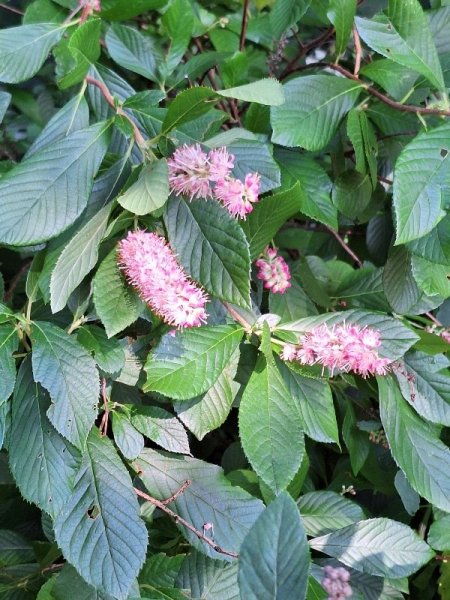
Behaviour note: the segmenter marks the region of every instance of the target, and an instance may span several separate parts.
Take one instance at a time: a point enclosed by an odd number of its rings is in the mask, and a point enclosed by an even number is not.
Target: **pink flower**
[[[282,350],[280,355],[283,360],[288,361],[292,361],[296,359],[297,355],[297,350],[295,346],[291,344],[285,344]]]
[[[189,196],[191,200],[196,197],[201,198],[206,198],[211,196],[210,180],[210,166],[207,155],[202,150],[199,144],[189,146],[184,145],[176,149],[172,157],[167,161],[169,172],[169,182],[172,192],[178,195],[185,195]]]
[[[161,319],[170,324],[180,327],[187,327],[200,326],[206,319],[205,305],[208,299],[206,295],[195,283],[191,282],[177,261],[170,247],[164,238],[156,234],[139,230],[134,232],[129,232],[126,238],[120,241],[118,247],[118,262],[120,267],[124,272],[128,280],[138,292],[140,296]]]
[[[328,368],[332,371],[337,370],[345,372],[353,371],[365,378],[371,375],[385,375],[389,372],[391,361],[379,356],[376,349],[381,343],[380,332],[370,328],[344,324],[330,327],[323,323],[302,336],[301,347],[297,349],[295,359],[301,363],[307,365],[319,364]]]
[[[264,287],[270,290],[274,293],[284,293],[291,285],[290,281],[291,277],[289,267],[282,256],[277,256],[277,250],[267,247],[263,253],[263,257],[255,261],[255,263],[259,270],[257,275],[258,279],[264,280]]]
[[[322,586],[329,595],[327,600],[343,600],[352,596],[352,589],[349,583],[350,578],[350,574],[348,570],[342,567],[335,568],[329,565],[324,568],[324,578],[322,582]]]
[[[216,182],[229,177],[230,173],[234,166],[234,156],[228,153],[225,147],[222,148],[211,150],[208,155],[210,166],[209,170],[210,176],[209,174],[210,181]]]
[[[221,200],[232,216],[245,219],[247,214],[253,210],[253,204],[257,202],[260,189],[260,176],[256,173],[250,173],[246,175],[244,182],[231,177],[219,179],[216,184],[214,192],[216,198]]]

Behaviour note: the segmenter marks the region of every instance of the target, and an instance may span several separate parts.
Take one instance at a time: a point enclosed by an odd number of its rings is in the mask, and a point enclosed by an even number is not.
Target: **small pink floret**
[[[216,184],[214,193],[216,198],[221,200],[232,216],[244,219],[253,209],[253,204],[259,201],[260,181],[260,176],[254,172],[246,175],[244,182],[231,177],[219,179]]]
[[[290,281],[291,277],[289,268],[286,262],[282,256],[278,256],[276,250],[269,247],[267,247],[264,252],[263,257],[255,261],[255,264],[259,269],[257,277],[264,282],[264,287],[270,290],[274,293],[284,293],[291,285]]]
[[[118,247],[118,263],[129,281],[152,310],[166,322],[177,327],[188,327],[199,326],[206,321],[205,305],[208,299],[207,295],[195,283],[191,281],[178,263],[170,247],[164,238],[156,234],[139,230],[134,232],[129,232],[126,238],[120,241]]]
[[[228,178],[234,166],[234,156],[228,153],[225,147],[222,148],[211,150],[208,155],[209,165],[210,163],[209,172],[209,177],[211,181],[216,182],[221,179]]]
[[[352,596],[352,589],[349,583],[350,579],[350,574],[348,570],[342,567],[335,568],[329,565],[324,568],[324,577],[322,581],[322,586],[329,595],[327,600],[343,600]]]
[[[199,144],[194,145],[184,145],[176,149],[171,158],[167,160],[169,173],[169,182],[172,192],[178,195],[185,195],[191,198],[206,198],[211,196],[210,177],[210,166],[207,154],[201,148]]]

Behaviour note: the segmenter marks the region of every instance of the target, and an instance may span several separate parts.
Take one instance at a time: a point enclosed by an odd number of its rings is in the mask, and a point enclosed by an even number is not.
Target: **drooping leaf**
[[[300,467],[304,453],[304,439],[300,414],[276,366],[260,358],[242,396],[239,412],[239,429],[242,447],[254,470],[276,494],[286,488]]]
[[[328,17],[336,30],[336,51],[337,55],[341,54],[345,51],[352,29],[353,21],[355,16],[357,4],[356,0],[331,0],[327,14]]]
[[[220,299],[248,308],[250,300],[249,294],[250,290],[250,258],[248,244],[241,228],[224,207],[214,200],[206,201],[201,199],[188,202],[180,198],[172,197],[168,203],[164,219],[168,233],[169,240],[181,263],[193,279],[201,283],[207,291]]]
[[[161,159],[143,167],[136,182],[122,195],[117,198],[122,207],[131,212],[138,215],[145,215],[160,209],[166,202],[169,196],[168,168],[166,160]]]
[[[400,390],[394,381],[386,377],[378,379],[380,406],[380,416],[393,458],[404,473],[412,487],[422,496],[444,511],[450,511],[450,477],[446,468],[450,457],[450,450],[439,438],[439,432],[436,427],[422,420],[406,402],[402,397]]]
[[[93,360],[82,346],[71,336],[54,324],[35,321],[33,325],[31,338],[33,343],[32,364],[35,379],[49,392],[52,402],[47,412],[48,417],[56,430],[78,448],[83,449],[88,434],[97,416],[97,405],[99,393],[99,376]]]
[[[409,527],[399,522],[384,518],[375,518],[361,521],[336,531],[311,540],[310,544],[312,548],[339,559],[339,561],[358,571],[376,576],[397,578],[407,576],[414,572],[433,558],[434,553],[428,545]]]
[[[307,493],[301,496],[297,503],[299,508],[305,530],[309,536],[319,536],[334,531],[338,530],[364,519],[364,513],[361,507],[356,503],[351,500],[331,491],[318,491]]]
[[[16,364],[12,354],[17,350],[18,344],[18,340],[16,328],[11,324],[5,323],[0,326],[0,404],[4,403],[9,398],[13,391],[16,378]]]
[[[79,130],[49,146],[43,148],[12,169],[0,179],[0,207],[2,214],[2,220],[0,226],[0,242],[12,245],[29,245],[44,241],[56,236],[74,222],[85,208],[93,183],[93,179],[99,167],[107,147],[109,124],[100,122],[86,129]],[[20,194],[21,201],[17,203],[17,194]]]
[[[217,93],[221,96],[232,98],[248,102],[255,102],[261,104],[272,106],[277,106],[283,104],[285,100],[282,86],[275,78],[267,78],[237,87],[220,90]]]
[[[240,342],[243,334],[242,328],[232,325],[219,325],[178,331],[174,336],[166,334],[159,344],[149,356],[145,368],[147,372],[147,381],[144,386],[144,391],[156,391],[173,398],[180,400],[187,400],[195,397],[207,391],[216,381],[225,368]]]
[[[39,384],[33,381],[31,362],[27,359],[22,364],[20,368],[12,405],[12,425],[9,446],[9,462],[11,471],[22,494],[27,500],[33,502],[53,517],[57,515],[65,502],[71,496],[73,480],[79,467],[79,454],[73,446],[57,433],[46,415],[50,402],[48,395]]]
[[[238,487],[233,487],[225,477],[220,467],[186,456],[174,458],[166,454],[145,448],[133,465],[150,494],[163,500],[173,495],[187,479],[192,483],[171,504],[171,509],[201,530],[205,524],[213,524],[212,533],[216,544],[227,551],[238,552],[245,536],[263,509],[263,503]],[[180,525],[180,529],[191,545],[206,555],[219,560],[231,560],[225,555],[219,553],[198,539],[196,535]]]
[[[249,600],[291,600],[295,598],[302,599],[306,598],[310,565],[310,556],[306,536],[296,504],[288,494],[283,492],[271,503],[259,517],[244,541],[240,554],[239,569],[239,588],[242,596]],[[261,560],[261,551],[264,547],[264,561]]]
[[[115,451],[111,442],[105,437],[101,437],[96,429],[89,434],[81,466],[74,483],[73,493],[62,508],[54,523],[56,539],[66,558],[86,581],[98,589],[120,599],[125,600],[144,560],[147,546],[147,532],[144,524],[139,515],[139,507],[130,477]]]
[[[311,151],[319,150],[327,145],[332,138],[342,118],[353,106],[361,90],[361,85],[352,81],[345,79],[323,74],[294,78],[284,85],[284,89],[286,101],[282,106],[271,108],[271,121],[273,129],[272,142],[289,147],[299,146]]]

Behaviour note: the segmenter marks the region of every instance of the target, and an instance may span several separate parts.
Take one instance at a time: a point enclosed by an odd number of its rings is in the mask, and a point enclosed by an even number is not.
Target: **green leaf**
[[[413,255],[411,263],[412,265],[412,271],[415,281],[423,292],[428,295],[433,295],[437,294],[445,298],[450,297],[450,262],[446,265],[442,265],[434,263],[418,256]]]
[[[136,406],[131,409],[131,424],[141,433],[166,450],[172,452],[186,454],[190,454],[188,438],[185,430],[179,420],[170,413],[160,407],[154,406]]]
[[[427,538],[427,542],[434,550],[443,551],[447,551],[450,547],[450,515],[439,518],[439,519],[431,524]]]
[[[242,229],[244,230],[250,246],[250,254],[252,259],[256,258],[273,238],[280,228],[290,217],[299,212],[303,191],[297,181],[293,187],[285,191],[279,192],[263,199],[255,205],[255,207],[246,220],[241,223]]]
[[[0,81],[7,83],[18,83],[29,79],[38,72],[45,61],[51,49],[61,38],[67,25],[62,26],[54,23],[46,23],[44,24],[34,24],[5,29],[0,32]]]
[[[364,466],[369,456],[370,450],[370,442],[368,438],[367,432],[362,431],[358,428],[355,410],[352,403],[348,402],[347,403],[342,429],[342,436],[349,453],[350,462],[353,473],[356,476]]]
[[[220,467],[186,456],[174,458],[150,449],[144,449],[133,465],[150,494],[162,500],[174,494],[188,478],[192,483],[169,505],[177,514],[201,529],[204,524],[213,524],[213,535],[215,543],[227,551],[239,552],[242,541],[264,507],[262,502],[238,487],[233,487],[225,477]],[[222,560],[231,560],[203,543],[197,536],[182,526],[178,525],[186,538],[192,546],[211,557]]]
[[[94,355],[95,360],[100,369],[108,374],[116,375],[121,371],[125,364],[125,353],[122,344],[116,338],[108,339],[104,330],[96,325],[86,325],[77,329],[77,341],[87,350]]]
[[[381,14],[371,19],[355,18],[355,22],[360,36],[367,45],[378,53],[422,74],[437,88],[441,90],[445,88],[442,72],[437,53],[431,34],[427,17],[417,0],[390,0],[389,5],[388,16]]]
[[[375,189],[377,182],[377,162],[378,146],[374,128],[369,120],[365,111],[353,109],[348,113],[347,124],[347,133],[351,141],[355,151],[356,170],[363,174],[369,171],[373,189]]]
[[[298,334],[302,334],[319,325],[325,323],[330,326],[336,323],[355,323],[361,326],[371,327],[380,331],[382,342],[379,352],[381,356],[388,358],[393,361],[403,356],[408,349],[417,341],[418,337],[414,332],[403,324],[400,320],[387,316],[382,313],[372,312],[360,309],[354,309],[346,311],[319,315],[298,320],[289,324],[283,324],[279,327],[283,330],[292,331]]]
[[[233,379],[236,373],[239,355],[237,351],[211,388],[204,394],[191,400],[176,402],[174,406],[179,418],[190,431],[195,435],[197,439],[202,440],[206,434],[223,424],[231,410],[235,395],[237,384]]]
[[[296,504],[287,493],[281,493],[265,510],[259,517],[244,541],[240,554],[239,567],[239,586],[241,597],[250,600],[293,600],[293,598],[304,599],[307,591],[310,563],[310,555],[306,536]],[[261,560],[261,551],[264,547],[264,560]]]
[[[56,540],[68,561],[74,566],[83,579],[96,588],[123,600],[127,597],[133,582],[144,561],[147,547],[147,532],[144,524],[139,515],[139,507],[130,477],[108,438],[100,436],[97,430],[93,430],[88,438],[80,469],[75,480],[72,496],[68,499],[55,520],[54,525]]]
[[[101,17],[110,20],[116,20],[120,21],[127,20],[141,14],[147,13],[150,10],[162,8],[167,2],[167,0],[133,0],[132,4],[127,0],[103,0],[101,4]]]
[[[11,95],[7,92],[1,91],[0,94],[0,124],[1,124],[7,109],[10,103],[11,99]]]
[[[0,531],[0,559],[2,566],[11,566],[31,563],[35,563],[35,555],[31,545],[23,536],[16,532],[2,528]]]
[[[0,242],[12,245],[25,245],[34,244],[54,237],[72,224],[84,209],[91,191],[94,177],[105,154],[108,142],[107,130],[109,125],[105,123],[98,123],[86,129],[80,130],[53,144],[44,148],[12,169],[0,179],[0,209],[2,213],[2,220],[0,226]],[[20,204],[16,201],[20,193]]]
[[[192,550],[185,559],[182,565],[176,581],[178,587],[185,589],[190,590],[190,597],[194,599],[211,600],[240,600],[240,597],[237,578],[238,566],[237,561],[232,564],[227,564],[222,561],[212,559],[199,552]]]
[[[108,205],[101,209],[73,236],[60,255],[51,276],[50,287],[51,308],[53,313],[59,312],[65,307],[70,295],[97,263],[99,245],[106,231],[112,206]]]
[[[241,398],[239,413],[239,429],[242,447],[255,472],[277,494],[287,487],[299,469],[305,451],[302,424],[299,412],[276,366],[268,363],[261,356]]]
[[[270,106],[277,106],[284,103],[285,99],[282,85],[275,78],[267,78],[240,86],[217,91],[219,95],[224,97],[233,98],[247,102],[253,102]]]
[[[450,147],[448,142],[450,131],[450,123],[446,123],[437,128],[420,134],[403,149],[396,163],[396,176],[394,180],[394,205],[396,220],[396,244],[402,244],[423,236],[434,228],[445,214],[441,207],[445,198],[445,189],[450,183],[449,171],[450,153]]]
[[[271,121],[273,129],[272,142],[289,147],[298,146],[313,151],[322,149],[330,142],[342,118],[353,106],[361,90],[361,84],[342,78],[324,74],[300,77],[291,80],[283,86],[286,100],[282,106],[271,108]]]
[[[78,573],[73,566],[66,562],[56,578],[52,591],[51,597],[42,599],[45,600],[64,600],[74,594],[75,589],[78,599],[79,600],[113,600],[111,596],[98,591],[84,580]]]
[[[144,448],[144,438],[132,425],[127,415],[120,412],[114,411],[112,415],[112,429],[115,443],[121,452],[127,459],[132,460],[136,458]]]
[[[330,21],[334,26],[336,31],[336,52],[338,56],[344,53],[352,30],[353,22],[356,13],[357,1],[355,0],[331,0],[327,14]]]
[[[5,324],[0,325],[0,405],[5,402],[9,398],[13,391],[16,378],[16,364],[12,354],[18,349],[18,341],[17,332],[15,326],[6,322]]]
[[[308,492],[299,498],[297,503],[305,530],[308,536],[320,536],[343,528],[364,519],[364,512],[360,506],[351,500],[335,492],[329,491]]]
[[[360,73],[367,77],[385,89],[395,100],[400,101],[411,89],[419,76],[418,73],[388,59],[383,58],[374,60],[370,63],[366,64],[361,68]]]
[[[404,358],[404,368],[398,369],[395,372],[403,397],[425,419],[434,423],[450,426],[450,378],[446,372],[449,366],[449,360],[442,355],[430,356],[422,352],[408,352]]]
[[[301,18],[308,9],[311,3],[311,0],[276,0],[276,1],[270,13],[270,22],[272,33],[272,37],[276,40],[281,39],[283,34],[301,19]]]
[[[166,77],[171,74],[181,61],[187,50],[193,33],[194,23],[194,17],[191,4],[186,0],[171,0],[169,7],[164,13],[161,20],[163,24],[170,42],[166,55],[164,64],[160,69],[164,77]]]
[[[133,323],[138,317],[142,310],[142,303],[131,287],[126,284],[117,264],[116,250],[114,248],[101,263],[95,276],[93,282],[93,292],[94,302],[97,313],[105,327],[108,337],[115,335]]]
[[[317,308],[298,282],[294,275],[291,281],[291,287],[286,290],[283,294],[269,294],[269,305],[270,313],[276,314],[281,318],[281,322],[287,322],[307,316],[318,314]]]
[[[336,180],[333,189],[332,199],[335,206],[343,215],[353,220],[357,220],[359,216],[367,209],[372,197],[372,185],[368,175],[363,175],[355,171],[346,171],[339,176]]]
[[[243,328],[232,325],[218,325],[177,331],[174,337],[168,334],[164,336],[159,344],[149,356],[145,368],[147,375],[147,381],[144,385],[144,391],[157,391],[172,398],[183,400],[191,399],[207,391],[217,380],[241,341]]]
[[[299,210],[310,218],[318,221],[335,229],[338,229],[337,215],[337,211],[331,200],[331,194],[332,185],[331,181],[323,168],[309,156],[301,153],[283,148],[276,148],[275,156],[280,165],[281,169],[283,185],[292,185],[298,181],[304,193],[299,194]]]
[[[57,83],[61,89],[65,89],[74,85],[82,81],[87,74],[91,65],[95,63],[99,58],[101,53],[100,43],[101,27],[101,19],[92,19],[78,26],[68,40],[64,40],[54,51],[57,63]]]
[[[35,380],[40,383],[49,392],[52,402],[47,412],[49,419],[58,432],[65,437],[78,448],[83,448],[88,434],[97,416],[97,407],[99,392],[99,376],[93,360],[86,351],[74,338],[58,327],[50,323],[37,321],[33,323],[31,337],[33,345],[32,361]]]
[[[168,168],[166,159],[162,159],[143,166],[137,181],[120,196],[118,198],[118,202],[127,210],[138,215],[145,215],[153,212],[161,208],[166,202],[169,196]]]
[[[47,418],[46,413],[50,405],[48,394],[33,379],[30,360],[26,359],[20,367],[12,405],[12,425],[9,446],[9,463],[11,471],[22,494],[25,499],[38,505],[40,509],[55,517],[71,494],[73,481],[79,466],[79,454],[73,446],[57,433]]]
[[[139,575],[139,585],[141,589],[145,588],[147,584],[154,585],[161,587],[170,587],[174,586],[181,567],[182,563],[187,561],[188,557],[198,554],[194,549],[187,557],[183,554],[171,556],[161,553],[152,554],[147,559]],[[178,586],[187,589],[188,585]],[[227,566],[220,562],[221,567]],[[204,555],[199,555],[201,559]]]
[[[434,553],[428,545],[414,531],[404,524],[385,518],[375,518],[361,521],[320,537],[309,540],[312,548],[339,559],[339,561],[356,570],[376,576],[396,578],[409,576],[434,557]]]
[[[203,87],[193,87],[178,94],[174,100],[170,104],[166,115],[163,122],[162,129],[163,133],[167,133],[173,128],[178,127],[182,124],[195,119],[212,109],[216,100],[216,94],[211,88]]]
[[[149,35],[146,35],[131,27],[119,24],[114,24],[109,27],[105,37],[106,46],[111,57],[117,64],[152,81],[157,81],[156,74],[156,62],[158,55],[152,39]]]
[[[392,455],[397,465],[401,468],[412,487],[422,496],[439,508],[445,511],[450,511],[450,476],[446,466],[450,458],[450,449],[440,441],[438,429],[431,424],[424,422],[408,405],[403,398],[395,382],[390,378],[378,378],[380,406],[380,415]]]
[[[420,497],[418,493],[412,488],[402,470],[398,470],[394,480],[395,487],[401,499],[405,509],[409,515],[414,516],[420,508]]]
[[[317,441],[322,442],[333,442],[339,444],[339,436],[332,396],[328,382],[305,377],[291,369],[279,360],[278,365],[286,387],[296,406],[299,413],[303,429],[308,436]]]
[[[177,254],[180,262],[193,279],[201,283],[208,292],[220,299],[248,308],[250,304],[250,258],[247,241],[241,228],[224,207],[214,200],[207,201],[200,199],[188,202],[180,198],[172,197],[168,203],[164,217],[170,243]]]

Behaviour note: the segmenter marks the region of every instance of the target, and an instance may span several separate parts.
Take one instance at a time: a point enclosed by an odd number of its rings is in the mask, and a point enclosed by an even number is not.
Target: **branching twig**
[[[179,496],[183,494],[186,489],[190,486],[192,482],[190,480],[186,480],[174,494],[165,500],[160,502],[166,506],[176,500]]]
[[[337,231],[327,225],[326,228],[334,237],[345,251],[353,260],[360,269],[363,265],[362,261],[359,258],[348,245],[341,237]]]
[[[354,25],[352,30],[354,43],[355,47],[355,55],[354,76],[358,76],[361,64],[362,50],[361,41],[356,26]]]
[[[248,21],[249,0],[244,0],[243,5],[243,13],[242,17],[240,37],[239,44],[239,50],[242,51],[244,50],[247,31]]]
[[[238,558],[238,554],[234,552],[226,550],[222,548],[187,521],[166,506],[167,501],[162,501],[158,500],[136,488],[134,488],[135,492],[138,496],[151,503],[183,526],[194,534],[199,539],[212,548],[218,553],[234,558]],[[179,492],[177,492],[178,496]]]

